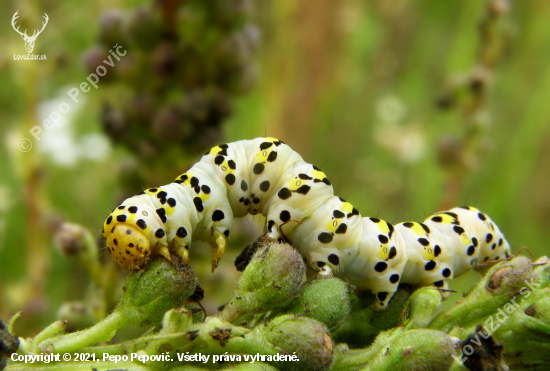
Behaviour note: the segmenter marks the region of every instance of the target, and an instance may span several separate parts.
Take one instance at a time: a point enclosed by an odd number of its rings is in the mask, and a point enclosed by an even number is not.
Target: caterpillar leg
[[[181,257],[183,264],[187,264],[187,263],[189,259],[189,255],[188,251],[187,246],[182,246],[178,248],[177,247],[176,253]]]
[[[211,246],[212,260],[212,273],[218,265],[218,263],[222,256],[225,250],[226,244],[226,236],[222,233],[214,229],[213,235],[214,237],[214,241]]]
[[[169,261],[171,261],[171,258],[169,250],[166,246],[161,246],[159,250],[159,254],[166,258]]]

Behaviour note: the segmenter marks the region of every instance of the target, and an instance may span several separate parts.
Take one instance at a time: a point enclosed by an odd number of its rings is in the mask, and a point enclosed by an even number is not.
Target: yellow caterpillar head
[[[157,230],[156,236],[152,234],[152,226],[156,224],[155,216],[147,207],[127,206],[123,205],[116,208],[113,212],[106,220],[104,225],[103,234],[106,239],[106,246],[110,254],[120,266],[127,270],[138,270],[152,258],[157,252],[157,241],[152,238],[165,239],[164,230],[162,230],[162,234]]]
[[[134,226],[126,223],[121,223],[115,225],[111,230],[107,237],[106,244],[108,250],[111,256],[126,270],[136,270],[143,266],[150,258],[151,252],[151,245],[147,236]]]

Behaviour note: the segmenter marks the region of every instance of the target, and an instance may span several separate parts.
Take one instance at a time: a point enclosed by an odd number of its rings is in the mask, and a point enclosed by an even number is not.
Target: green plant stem
[[[71,352],[84,347],[97,343],[111,340],[119,328],[130,325],[132,321],[117,309],[107,317],[95,325],[85,330],[45,340],[38,344],[38,351],[48,351],[54,353],[60,353]]]

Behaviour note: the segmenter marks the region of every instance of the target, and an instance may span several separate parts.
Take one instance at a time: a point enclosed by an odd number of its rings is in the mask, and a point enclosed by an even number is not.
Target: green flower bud
[[[424,328],[428,326],[431,321],[432,321],[441,305],[442,299],[441,292],[432,286],[426,286],[428,287],[423,287],[417,290],[411,295],[407,304],[406,318],[404,324],[409,328]]]
[[[179,268],[175,267],[165,259],[160,258],[153,261],[149,264],[144,272],[139,271],[130,273],[123,296],[118,309],[133,318],[133,324],[137,325],[150,324],[156,325],[160,323],[166,311],[182,306],[186,299],[194,293],[197,283],[193,271],[187,266]]]
[[[336,329],[348,315],[350,311],[350,304],[348,286],[344,281],[336,278],[329,278],[325,279],[318,279],[313,281],[304,288],[302,294],[292,302],[292,306],[284,311],[287,313],[298,314],[303,314],[324,324],[331,330]]]
[[[537,300],[527,308],[524,310],[525,314],[535,318],[550,326],[550,290],[548,288],[544,290],[540,290],[540,294]]]
[[[366,349],[350,350],[343,346],[338,347],[335,352],[335,360],[332,370],[334,371],[358,369],[383,371],[416,370],[434,371],[449,370],[455,361],[454,356],[458,358],[457,346],[459,339],[451,337],[442,332],[438,331],[421,329],[417,330],[406,330],[402,328],[396,328],[380,334],[372,345]]]
[[[351,299],[351,311],[337,330],[332,334],[335,341],[346,343],[354,347],[362,347],[371,344],[372,342],[381,331],[387,330],[396,326],[410,295],[410,289],[401,284],[390,303],[388,308],[382,311],[376,311],[372,308],[372,304],[375,300],[375,296],[371,293],[365,293],[359,298],[356,297]]]
[[[326,370],[330,367],[333,357],[333,345],[331,339],[325,326],[314,320],[302,317],[288,316],[280,316],[271,321],[266,327],[260,326],[258,327],[265,339],[278,348],[281,349],[281,353],[298,356],[299,361],[292,362],[273,362],[274,365],[282,370]]]
[[[487,291],[495,295],[507,294],[511,292],[518,291],[525,286],[525,281],[530,280],[538,283],[539,276],[535,274],[534,275],[531,260],[525,257],[517,257],[512,260],[503,262],[492,268],[485,277],[484,283]]]
[[[288,300],[294,297],[300,288],[305,269],[302,257],[291,246],[284,244],[273,243],[258,249],[238,281],[232,297],[218,316],[224,320],[231,322],[247,314],[255,314],[265,312],[286,304]]]
[[[447,331],[456,326],[460,326],[464,328],[473,327],[505,305],[510,301],[510,298],[527,289],[527,285],[539,286],[539,275],[533,271],[531,262],[528,258],[522,257],[517,257],[509,261],[502,262],[494,266],[463,300],[438,315],[432,322],[429,327],[435,329]]]
[[[166,312],[173,308],[181,307],[186,299],[194,294],[197,284],[193,271],[187,266],[179,268],[174,266],[163,258],[157,258],[148,264],[144,271],[133,272],[129,275],[124,293],[118,306],[110,315],[92,327],[82,331],[50,338],[46,338],[37,345],[39,351],[57,352],[61,353],[68,352],[100,342],[111,340],[118,329],[132,325],[142,326],[151,325],[160,325],[162,319]]]
[[[534,270],[539,276],[539,282],[540,288],[547,288],[550,284],[550,260],[547,256],[542,256],[533,262]]]

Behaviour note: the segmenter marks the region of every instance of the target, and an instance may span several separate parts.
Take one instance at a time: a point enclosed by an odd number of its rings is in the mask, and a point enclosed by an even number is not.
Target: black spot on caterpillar
[[[310,267],[322,273],[340,276],[359,289],[372,291],[378,299],[373,305],[380,309],[387,306],[400,282],[416,285],[436,284],[446,289],[450,280],[470,269],[473,261],[483,262],[510,255],[510,248],[500,231],[487,215],[472,207],[456,208],[429,216],[423,223],[407,222],[394,226],[378,218],[362,217],[352,204],[334,195],[332,186],[323,172],[305,161],[287,145],[275,138],[257,138],[216,146],[209,151],[191,169],[166,186],[149,189],[124,201],[107,219],[104,226],[104,234],[109,252],[124,269],[137,270],[155,255],[162,255],[170,260],[170,249],[180,256],[185,263],[188,259],[188,248],[195,239],[207,242],[213,247],[212,270],[216,267],[224,251],[234,218],[260,213],[266,217],[268,238],[276,240],[284,235],[303,256]]]

